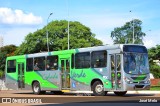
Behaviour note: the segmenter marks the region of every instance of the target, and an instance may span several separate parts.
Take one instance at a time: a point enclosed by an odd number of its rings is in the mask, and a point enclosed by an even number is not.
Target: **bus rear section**
[[[6,75],[5,79],[6,79],[5,83],[7,88],[15,90],[33,90],[33,93],[38,94],[45,93],[45,91],[50,91],[54,93],[55,94],[60,94],[64,93],[60,90],[70,90],[70,59],[71,54],[58,52],[48,52],[43,52],[45,53],[40,53],[30,54],[19,56],[15,56],[7,57],[6,62]]]
[[[25,87],[25,74],[24,76],[25,68],[25,61],[24,56],[15,56],[11,57],[8,57],[6,61],[6,72],[5,77],[6,75],[5,80],[5,84],[7,88],[15,90],[22,89],[26,88]]]

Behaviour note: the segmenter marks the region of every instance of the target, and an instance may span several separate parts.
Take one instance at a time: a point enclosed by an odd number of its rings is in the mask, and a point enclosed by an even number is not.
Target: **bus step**
[[[62,92],[70,92],[70,90],[62,90]]]

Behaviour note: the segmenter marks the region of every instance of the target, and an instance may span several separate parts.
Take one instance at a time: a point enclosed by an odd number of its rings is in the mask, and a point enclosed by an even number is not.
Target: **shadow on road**
[[[105,96],[83,96],[83,94],[65,93],[62,95],[55,95],[55,94],[50,92],[46,92],[45,94],[40,95],[36,95],[34,94],[30,91],[10,91],[8,92],[3,92],[10,94],[15,99],[37,99],[41,100],[43,104],[34,104],[37,106],[37,105],[46,106],[56,105],[58,106],[65,105],[71,106],[75,105],[86,106],[84,105],[89,106],[89,105],[93,106],[95,105],[102,106],[107,106],[105,105],[110,104],[111,106],[115,106],[112,104],[115,104],[119,106],[122,106],[119,104],[125,104],[129,103],[130,106],[133,104],[139,103],[139,102],[142,98],[143,100],[148,99],[152,99],[150,100],[156,99],[160,104],[160,97],[158,97],[153,94],[127,94],[124,96],[117,96],[113,93],[110,93],[110,92]],[[149,104],[145,104],[145,106],[151,106],[152,103],[147,103]],[[155,103],[152,105],[156,106]],[[16,95],[16,97],[13,96]],[[140,104],[142,104],[141,102]],[[33,103],[32,105],[34,105]],[[138,106],[137,104],[136,106]]]
[[[52,104],[38,105],[41,106],[54,106],[52,105],[57,106],[150,106],[154,105],[155,106],[159,106],[159,103],[68,103],[64,104]],[[31,105],[34,106],[38,106],[36,105]]]
[[[141,96],[153,96],[156,94],[127,94],[122,97],[133,97],[136,96],[134,97]],[[87,97],[91,96],[95,96],[93,95],[81,94],[69,93],[65,93],[62,95],[60,96],[89,96]],[[17,92],[12,94],[20,94],[33,95],[37,95],[32,93],[34,92]],[[47,92],[39,95],[50,95],[57,96],[55,94],[50,92]],[[120,97],[121,96],[117,96],[114,94],[108,94],[105,96],[109,96],[107,97],[112,96]]]

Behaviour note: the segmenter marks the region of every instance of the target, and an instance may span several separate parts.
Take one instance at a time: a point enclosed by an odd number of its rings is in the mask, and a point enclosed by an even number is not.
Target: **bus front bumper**
[[[127,84],[126,82],[125,86],[126,84],[125,89],[126,91],[131,90],[149,90],[150,88],[150,84],[133,84],[135,83],[131,84]]]

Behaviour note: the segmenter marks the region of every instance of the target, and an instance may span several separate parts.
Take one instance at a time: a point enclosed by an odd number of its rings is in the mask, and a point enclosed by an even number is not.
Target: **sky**
[[[19,46],[24,40],[26,35],[34,32],[44,27],[47,23],[47,19],[50,13],[54,13],[50,17],[48,21],[50,22],[56,20],[61,20],[78,21],[91,29],[91,32],[96,34],[96,38],[101,40],[105,44],[113,44],[113,40],[111,38],[111,32],[114,28],[123,26],[127,22],[131,21],[133,19],[139,19],[143,22],[142,25],[142,30],[146,35],[143,40],[146,47],[149,48],[153,47],[160,43],[160,0],[0,0],[0,36],[2,36],[4,40],[4,45],[8,45],[13,44]]]

